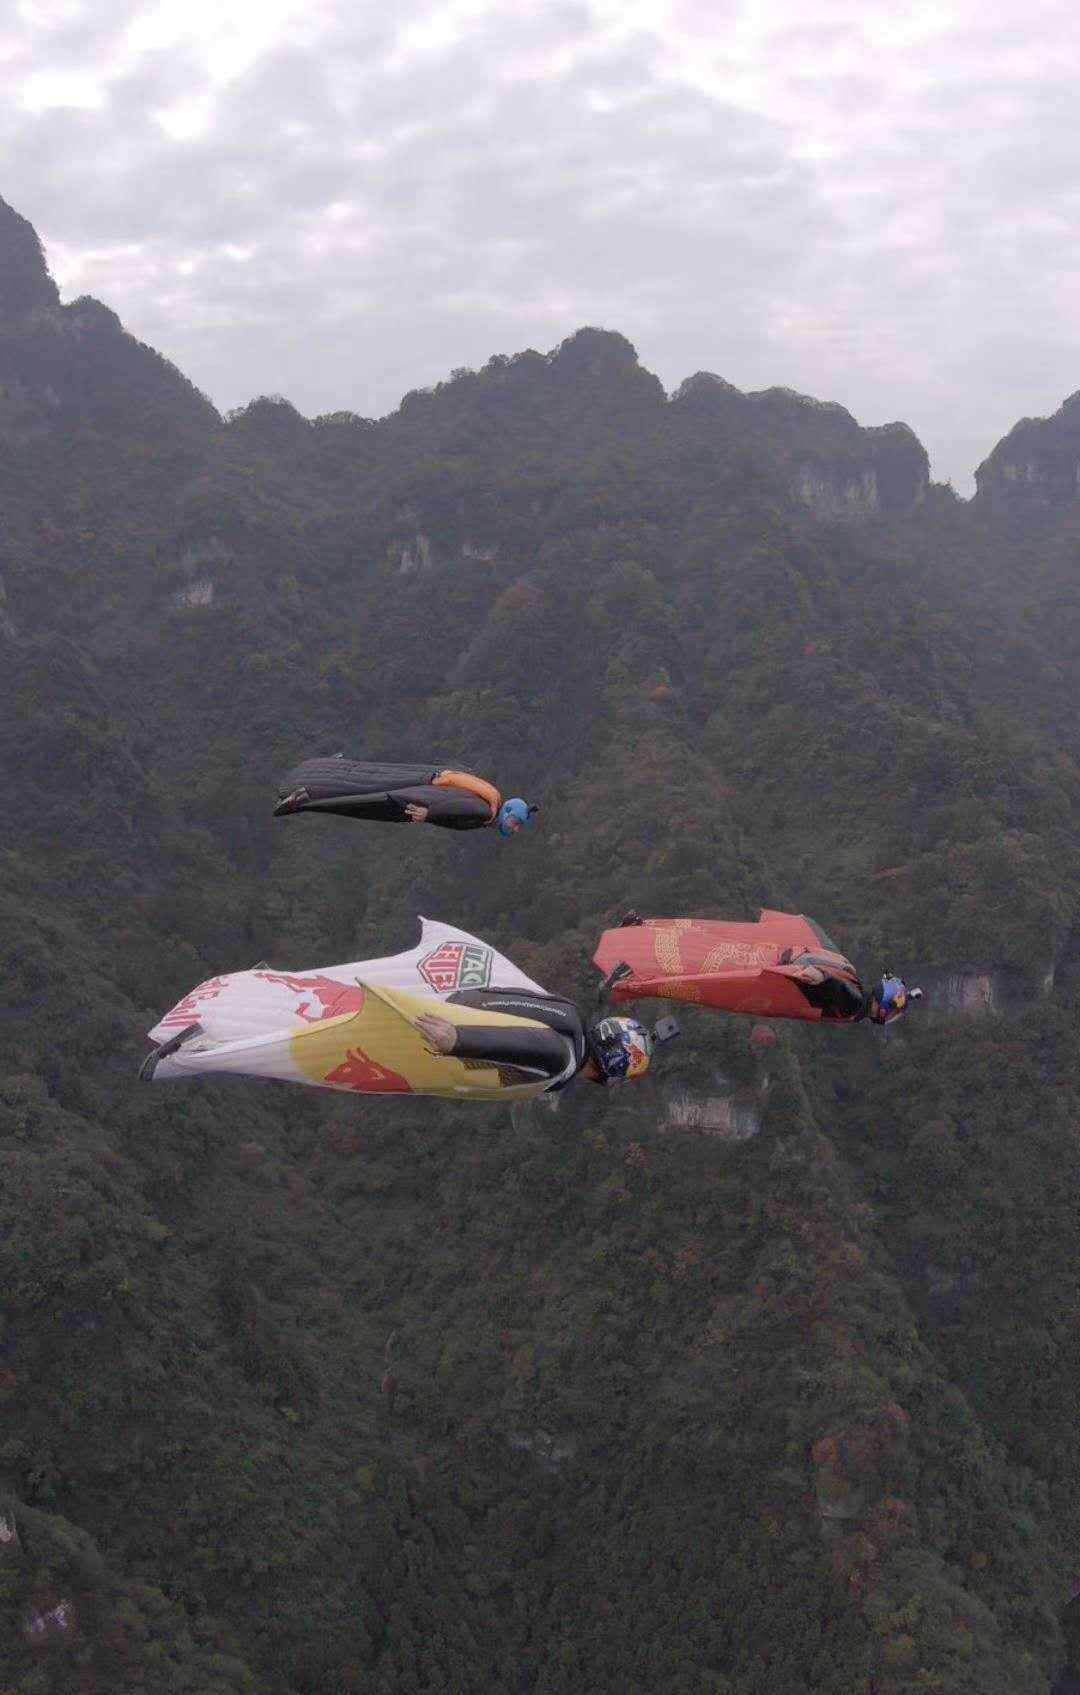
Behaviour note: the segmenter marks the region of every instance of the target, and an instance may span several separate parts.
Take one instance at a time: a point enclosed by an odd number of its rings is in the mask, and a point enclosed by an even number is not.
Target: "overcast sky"
[[[782,384],[846,405],[863,424],[905,418],[930,450],[934,476],[969,492],[972,470],[1019,416],[1047,414],[1080,385],[1080,7],[1062,0],[736,0],[15,0],[0,13],[0,194],[36,225],[65,300],[89,291],[118,311],[128,329],[170,357],[223,409],[279,391],[308,415],[345,408],[376,417],[394,408],[404,393],[499,352],[549,348],[586,322],[621,331],[669,389],[702,368],[749,390]]]

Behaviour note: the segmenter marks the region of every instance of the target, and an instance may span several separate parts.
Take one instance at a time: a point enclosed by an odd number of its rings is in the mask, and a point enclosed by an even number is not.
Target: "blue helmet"
[[[874,986],[871,992],[871,999],[877,1002],[881,1012],[869,1014],[873,1021],[882,1024],[890,1022],[903,1014],[907,1007],[909,1000],[921,999],[921,991],[917,989],[909,991],[903,980],[886,973]]]
[[[652,1034],[635,1019],[627,1017],[605,1017],[591,1027],[587,1035],[588,1054],[595,1061],[602,1083],[608,1084],[641,1076],[648,1070],[654,1046]]]
[[[505,800],[497,814],[496,821],[500,835],[508,837],[516,833],[527,824],[532,814],[538,809],[534,806],[530,807],[520,796]]]

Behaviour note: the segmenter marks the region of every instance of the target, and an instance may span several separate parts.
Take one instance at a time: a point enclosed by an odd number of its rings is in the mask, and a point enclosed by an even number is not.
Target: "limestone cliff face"
[[[1043,524],[1080,500],[1080,392],[1068,397],[1050,418],[1023,418],[998,444],[976,471],[976,505],[1023,527]]]
[[[779,456],[794,500],[820,516],[833,517],[911,510],[921,501],[929,482],[929,458],[911,429],[901,422],[865,429],[842,406],[778,387],[746,394],[712,373],[699,372],[682,384],[670,403],[673,414],[768,448]]]
[[[977,1017],[993,1014],[1020,1014],[1039,999],[1050,994],[1054,990],[1055,976],[1053,961],[1034,961],[1029,973],[1011,969],[995,969],[962,964],[945,967],[909,968],[908,980],[924,988],[928,1006],[941,1014],[953,1017]]]
[[[880,493],[875,469],[830,465],[812,461],[798,465],[792,480],[792,491],[801,504],[821,516],[841,516],[881,511]]]

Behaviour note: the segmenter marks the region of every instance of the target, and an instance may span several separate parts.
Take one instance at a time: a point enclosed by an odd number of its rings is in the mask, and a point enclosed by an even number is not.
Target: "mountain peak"
[[[976,470],[976,503],[1024,527],[1045,524],[1075,505],[1080,494],[1080,392],[1068,396],[1050,417],[1020,419]]]
[[[583,326],[560,343],[548,357],[551,364],[573,372],[638,365],[638,351],[629,340],[618,332],[605,330],[591,326]]]
[[[49,273],[41,241],[31,223],[0,198],[0,314],[17,313],[59,306],[59,291]]]

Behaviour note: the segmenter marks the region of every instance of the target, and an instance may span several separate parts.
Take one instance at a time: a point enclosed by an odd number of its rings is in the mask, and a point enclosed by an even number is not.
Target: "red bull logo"
[[[405,1077],[379,1064],[360,1049],[349,1049],[343,1061],[325,1076],[325,1084],[339,1089],[375,1093],[395,1093],[412,1092],[411,1086]]]
[[[490,981],[492,962],[492,950],[481,944],[454,942],[444,942],[441,946],[423,958],[418,965],[418,972],[436,993],[447,994],[457,990],[487,988]]]
[[[637,1021],[623,1021],[628,1051],[628,1069],[626,1074],[628,1078],[639,1076],[649,1069],[653,1045],[651,1036]]]
[[[306,1022],[316,1023],[326,1019],[360,1011],[364,1003],[364,989],[359,985],[348,985],[331,978],[318,975],[295,975],[260,971],[254,974],[259,980],[284,986],[303,998],[295,1008],[296,1014]]]

